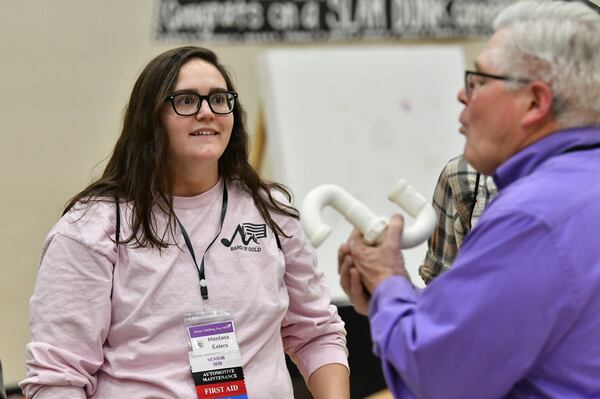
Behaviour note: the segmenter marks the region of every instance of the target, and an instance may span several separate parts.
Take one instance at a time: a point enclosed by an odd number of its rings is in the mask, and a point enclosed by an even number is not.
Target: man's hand
[[[356,268],[354,267],[352,258],[350,255],[348,244],[343,244],[338,251],[338,271],[340,275],[340,282],[344,291],[348,296],[356,312],[363,315],[368,316],[368,312],[370,301],[370,295],[366,290],[363,284],[360,274]]]
[[[410,279],[404,265],[404,259],[401,250],[401,240],[403,228],[403,218],[399,215],[395,215],[391,218],[383,244],[376,246],[369,246],[364,243],[362,236],[359,232],[354,231],[350,237],[347,244],[347,249],[350,253],[353,266],[360,273],[362,281],[368,292],[372,294],[380,283],[389,277],[396,275],[400,275]],[[352,285],[352,269],[347,272]]]

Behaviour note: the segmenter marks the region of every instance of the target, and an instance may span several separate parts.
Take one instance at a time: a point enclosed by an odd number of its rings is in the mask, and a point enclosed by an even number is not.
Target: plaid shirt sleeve
[[[486,176],[481,176],[479,182],[479,188],[476,202],[474,197],[477,172],[467,163],[463,157],[459,156],[450,160],[440,174],[434,193],[433,206],[438,218],[437,226],[432,236],[428,241],[428,249],[423,263],[419,269],[419,273],[424,282],[428,284],[437,276],[450,268],[463,241],[465,236],[478,219],[485,206],[492,198],[496,191],[495,187],[491,178]]]

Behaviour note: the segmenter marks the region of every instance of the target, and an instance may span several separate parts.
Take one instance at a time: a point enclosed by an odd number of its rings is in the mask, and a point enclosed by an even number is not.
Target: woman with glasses
[[[51,398],[294,398],[283,352],[295,361],[315,398],[349,397],[344,325],[333,307],[322,275],[316,270],[314,254],[302,232],[296,211],[290,204],[290,193],[280,184],[262,181],[248,163],[248,136],[245,125],[245,115],[229,75],[212,51],[197,47],[183,47],[164,52],[148,64],[135,83],[124,118],[123,129],[102,176],[69,201],[64,216],[51,231],[45,242],[35,291],[30,303],[32,341],[27,347],[27,378],[20,384],[28,397]]]

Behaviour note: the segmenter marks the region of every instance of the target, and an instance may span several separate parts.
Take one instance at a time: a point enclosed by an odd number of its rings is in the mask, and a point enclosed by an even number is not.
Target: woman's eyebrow
[[[178,94],[189,93],[202,94],[195,88],[183,88],[172,91],[172,94]],[[229,90],[227,88],[219,87],[209,88],[208,94],[219,92],[224,92]]]

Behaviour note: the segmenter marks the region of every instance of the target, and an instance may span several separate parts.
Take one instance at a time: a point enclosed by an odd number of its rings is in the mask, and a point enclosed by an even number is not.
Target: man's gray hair
[[[515,77],[541,80],[550,86],[554,95],[553,111],[561,128],[600,124],[600,15],[579,2],[551,1],[533,1],[529,0],[513,4],[500,13],[494,21],[494,29],[498,31],[504,29],[509,31],[508,39],[504,46],[492,55],[492,61],[501,72]]]

